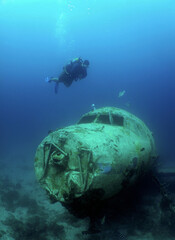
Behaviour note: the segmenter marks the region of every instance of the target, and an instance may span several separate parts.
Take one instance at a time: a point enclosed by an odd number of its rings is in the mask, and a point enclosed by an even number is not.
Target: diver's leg
[[[56,95],[58,92],[59,84],[58,80],[55,84],[55,88],[54,89]]]
[[[71,76],[63,71],[59,77],[59,80],[58,81],[63,83],[66,87],[68,87],[72,84],[73,80],[72,78],[71,80]]]

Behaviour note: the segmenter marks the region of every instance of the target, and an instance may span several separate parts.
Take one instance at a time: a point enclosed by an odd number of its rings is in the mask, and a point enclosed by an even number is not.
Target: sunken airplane
[[[37,149],[35,157],[35,170],[37,179],[41,185],[47,192],[53,202],[60,202],[73,213],[79,210],[80,216],[88,216],[89,210],[95,201],[98,205],[98,202],[105,201],[117,195],[122,191],[127,191],[128,187],[133,186],[139,179],[139,177],[143,175],[151,169],[156,158],[155,144],[152,134],[144,123],[138,118],[132,114],[122,109],[111,107],[102,107],[104,108],[94,109],[81,117],[77,124],[62,128],[50,133],[40,144]]]

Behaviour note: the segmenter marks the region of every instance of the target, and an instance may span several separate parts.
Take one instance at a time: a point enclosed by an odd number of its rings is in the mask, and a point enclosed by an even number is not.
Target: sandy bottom
[[[41,189],[35,178],[33,166],[33,161],[26,161],[10,162],[6,161],[0,161],[0,239],[3,240],[84,240],[167,240],[175,240],[175,215],[164,206],[165,211],[163,213],[160,207],[161,198],[160,194],[152,194],[144,196],[142,203],[127,211],[119,216],[115,217],[104,216],[103,221],[101,221],[101,232],[97,234],[87,235],[83,235],[82,232],[88,229],[89,219],[79,219],[73,216],[59,203],[51,204],[44,190]],[[174,197],[174,193],[170,195]]]

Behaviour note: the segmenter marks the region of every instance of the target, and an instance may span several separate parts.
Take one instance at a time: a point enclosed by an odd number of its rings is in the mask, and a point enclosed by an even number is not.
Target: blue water
[[[142,119],[148,126],[154,134],[159,154],[163,162],[173,164],[174,160],[175,128],[175,66],[175,0],[108,0],[74,0],[70,1],[62,0],[0,0],[0,93],[1,159],[8,159],[8,161],[19,161],[13,157],[23,154],[32,161],[38,144],[47,134],[48,130],[53,129],[75,123],[81,115],[89,111],[93,102],[96,107],[113,106],[124,108]],[[90,61],[87,78],[73,83],[69,89],[60,84],[58,95],[54,95],[54,85],[43,81],[48,76],[58,76],[61,72],[63,66],[71,59],[79,56]],[[118,98],[118,93],[123,90],[127,91],[122,98]]]

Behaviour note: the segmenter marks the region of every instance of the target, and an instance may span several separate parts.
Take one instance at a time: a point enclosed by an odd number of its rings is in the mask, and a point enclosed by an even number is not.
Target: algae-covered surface
[[[36,176],[42,187],[48,192],[52,199],[65,203],[69,202],[76,198],[81,197],[97,190],[103,192],[99,198],[103,199],[107,199],[114,196],[128,186],[135,182],[139,176],[144,175],[154,162],[156,155],[154,140],[150,131],[142,121],[132,114],[119,108],[109,107],[104,107],[90,112],[82,116],[77,124],[65,127],[52,132],[47,136],[43,140],[38,146],[35,157],[35,168]]]

